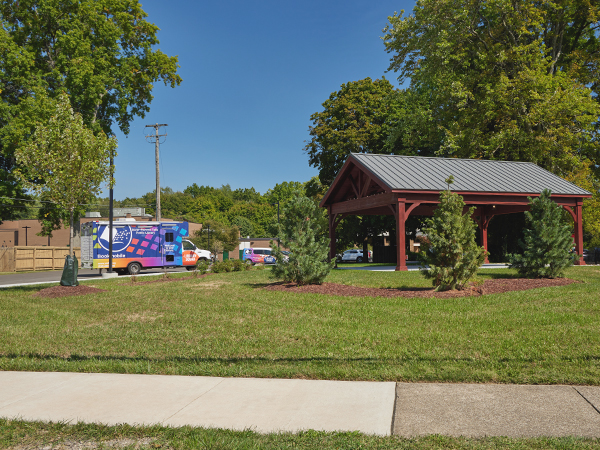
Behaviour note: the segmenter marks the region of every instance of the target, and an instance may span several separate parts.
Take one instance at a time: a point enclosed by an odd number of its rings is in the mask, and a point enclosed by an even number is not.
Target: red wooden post
[[[336,256],[336,236],[335,230],[336,226],[335,221],[336,216],[331,213],[331,206],[328,206],[329,232],[330,245],[329,256],[329,261],[335,260]]]
[[[583,253],[583,241],[582,218],[582,201],[578,200],[576,205],[575,212],[575,250],[577,255],[581,255],[578,260],[573,264],[577,265],[586,265],[582,255]]]
[[[490,217],[486,215],[482,215],[484,216],[481,216],[481,223],[482,241],[482,245],[486,252],[486,256],[484,262],[485,264],[489,264],[489,260],[487,255],[488,249],[488,243],[487,234]]]
[[[406,217],[405,212],[406,211],[405,204],[405,199],[398,199],[397,204],[396,211],[397,247],[397,262],[396,271],[407,271],[406,259],[405,242],[406,239],[405,224]]]

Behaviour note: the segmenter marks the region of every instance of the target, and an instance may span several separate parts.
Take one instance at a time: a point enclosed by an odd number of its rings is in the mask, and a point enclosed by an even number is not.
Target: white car
[[[348,250],[343,253],[342,258],[342,262],[354,262],[361,263],[366,261],[367,263],[372,257],[372,251],[368,251],[368,259],[365,258],[362,250],[351,249],[353,250]]]

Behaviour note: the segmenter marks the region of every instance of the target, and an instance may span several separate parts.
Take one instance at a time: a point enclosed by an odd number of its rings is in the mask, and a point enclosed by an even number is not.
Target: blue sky
[[[168,55],[178,55],[183,83],[174,89],[156,84],[151,110],[144,119],[136,118],[127,137],[117,132],[119,143],[116,173],[115,198],[137,197],[155,189],[154,145],[146,142],[147,124],[166,123],[168,135],[160,150],[161,187],[168,186],[177,191],[194,183],[218,187],[229,183],[233,189],[253,187],[262,193],[283,181],[308,181],[318,170],[309,166],[307,156],[303,149],[309,137],[310,114],[322,110],[321,104],[343,83],[370,77],[374,79],[384,76],[397,86],[396,74],[384,74],[390,60],[380,37],[390,15],[402,9],[411,12],[414,1],[362,0],[310,0],[291,2],[270,0],[201,2],[184,0],[169,3],[162,0],[142,0],[143,9],[148,13],[148,20],[159,27],[160,49]]]

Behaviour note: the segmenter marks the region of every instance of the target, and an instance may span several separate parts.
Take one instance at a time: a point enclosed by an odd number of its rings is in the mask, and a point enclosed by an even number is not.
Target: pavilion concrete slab
[[[472,384],[418,384],[398,383],[397,390],[394,430],[394,434],[407,437],[436,434],[473,437],[496,436],[523,437],[550,436],[556,437],[565,436],[600,437],[600,414],[571,386],[507,385]]]
[[[360,431],[368,434],[391,435],[396,383],[234,378],[107,374],[67,374],[22,372],[0,372],[0,417],[29,420],[79,422],[112,424],[127,423],[132,425],[157,424],[177,426],[185,425],[237,429],[253,429],[259,432],[296,431],[311,429],[326,431]]]

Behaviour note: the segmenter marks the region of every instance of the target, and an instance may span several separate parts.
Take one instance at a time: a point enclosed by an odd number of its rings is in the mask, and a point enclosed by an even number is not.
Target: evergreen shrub
[[[516,268],[520,276],[530,278],[556,278],[564,275],[564,270],[573,264],[578,255],[571,253],[573,242],[571,227],[565,220],[563,208],[551,200],[551,191],[546,189],[535,199],[529,198],[530,210],[525,212],[526,224],[524,231],[524,242],[519,239],[518,243],[522,250],[523,254],[514,254],[508,255],[511,268]]]
[[[248,262],[237,259],[231,259],[223,261],[215,261],[212,265],[211,269],[213,273],[232,272],[236,272],[240,271],[249,270],[252,266]]]
[[[450,184],[454,183],[451,175],[446,181],[449,189],[440,193],[440,204],[436,209],[432,218],[425,220],[426,227],[422,230],[426,237],[421,242],[421,250],[418,254],[419,261],[425,266],[422,270],[423,275],[427,278],[431,279],[436,291],[455,289],[463,289],[476,272],[485,259],[486,254],[484,249],[476,245],[475,236],[477,226],[471,217],[476,208],[472,207],[463,215],[465,204],[461,196],[450,191]]]
[[[327,236],[327,219],[324,212],[312,199],[308,198],[297,192],[293,199],[283,206],[283,217],[279,226],[278,235],[282,247],[289,249],[289,255],[284,255],[277,246],[273,246],[273,254],[277,261],[271,272],[273,278],[300,285],[311,284],[321,284],[333,267],[333,262],[328,262],[328,256],[329,240]]]
[[[199,274],[202,275],[206,273],[207,273],[209,266],[209,262],[204,260],[201,260],[196,263],[195,271]]]

